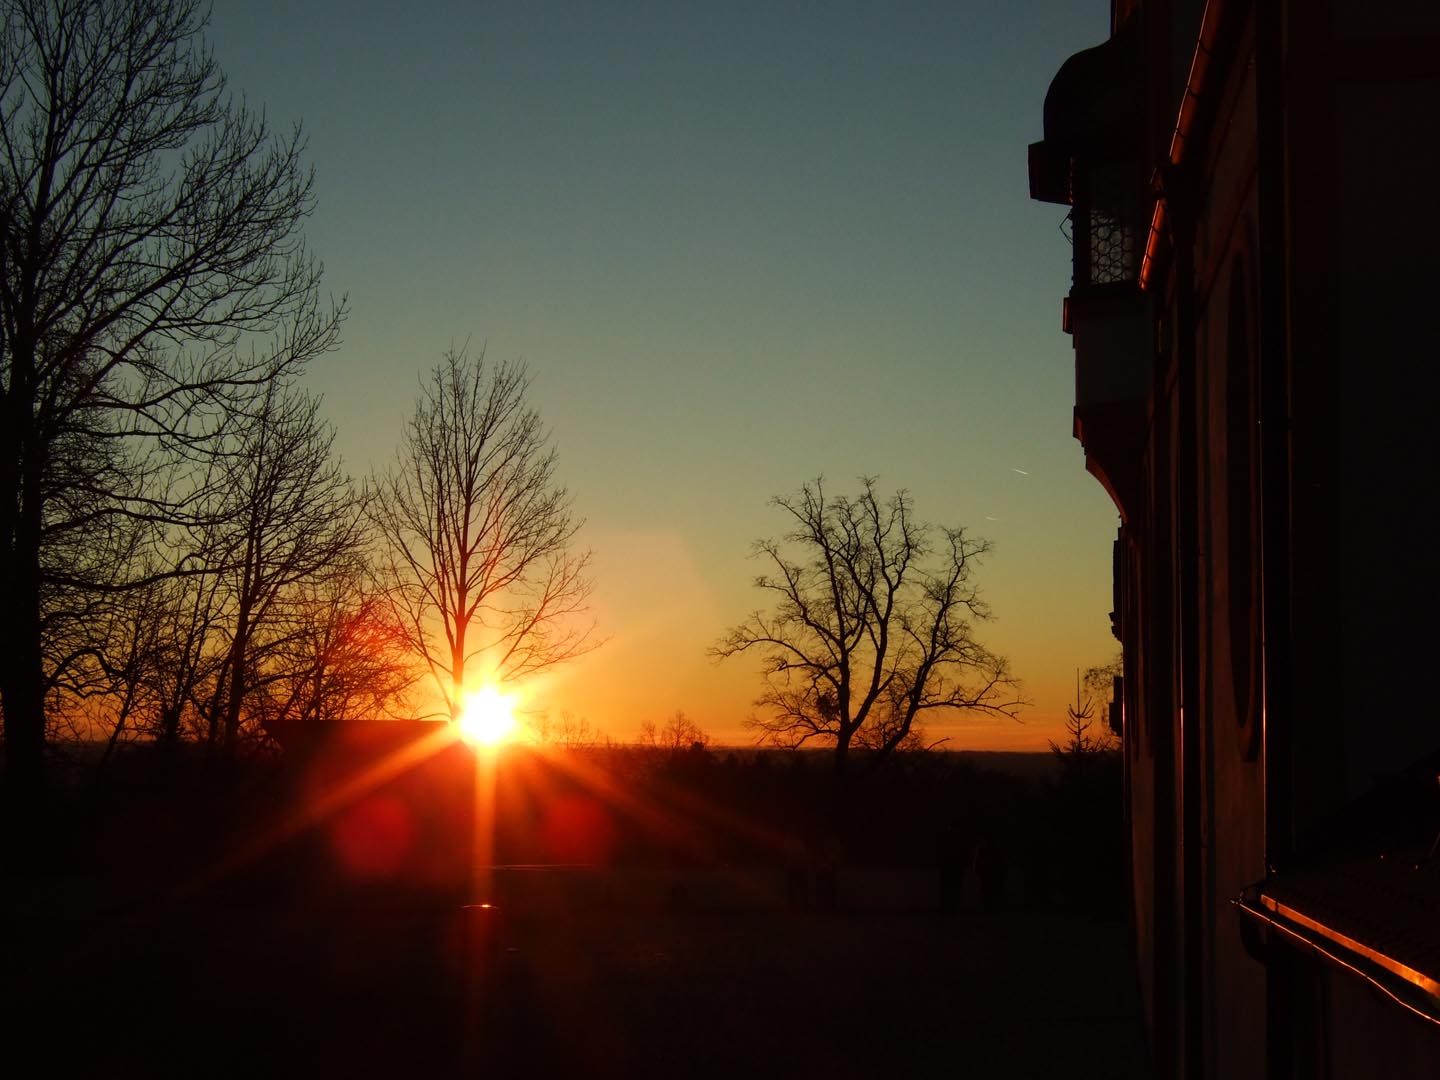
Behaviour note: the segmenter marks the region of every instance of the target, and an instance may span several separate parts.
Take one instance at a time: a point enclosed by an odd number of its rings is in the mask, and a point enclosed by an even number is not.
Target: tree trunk
[[[0,568],[0,698],[4,716],[7,781],[17,793],[37,792],[43,783],[45,735],[44,678],[41,620],[41,562],[43,453],[31,412],[33,351],[12,340],[10,379],[2,423],[7,429],[0,444],[3,462],[3,488],[0,492],[0,540],[6,565]]]
[[[7,781],[17,793],[33,793],[42,786],[44,774],[45,722],[43,654],[41,644],[39,570],[37,545],[26,555],[12,548],[10,566],[6,568],[0,639],[0,704],[4,711],[6,768]]]
[[[243,700],[246,692],[245,677],[246,655],[250,630],[248,612],[243,609],[239,617],[229,659],[229,687],[226,695],[223,722],[223,756],[226,761],[233,761],[236,755]]]
[[[451,659],[451,677],[452,681],[451,698],[451,721],[458,723],[464,712],[465,643],[466,629],[464,623],[463,608],[457,606],[456,630]],[[464,605],[466,599],[462,591],[459,604]]]
[[[464,679],[463,666],[452,674],[451,707],[451,722],[458,722],[464,713]]]
[[[165,745],[174,745],[179,743],[182,705],[177,702],[173,703],[167,702],[162,706],[160,716],[160,732],[158,741]]]

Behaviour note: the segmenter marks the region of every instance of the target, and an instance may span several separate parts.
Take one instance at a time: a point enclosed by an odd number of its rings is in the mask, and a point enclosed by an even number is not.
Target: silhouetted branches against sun
[[[273,647],[274,657],[254,706],[262,722],[395,719],[410,715],[409,691],[418,677],[404,635],[392,624],[388,605],[363,568],[352,564],[342,572],[306,584],[297,599],[297,616]]]
[[[65,621],[98,591],[122,589],[176,569],[145,557],[129,530],[184,519],[194,490],[181,463],[205,457],[226,416],[249,412],[259,389],[335,345],[344,305],[319,302],[320,265],[307,253],[300,228],[312,205],[312,177],[301,161],[305,141],[298,130],[277,136],[259,114],[234,101],[202,38],[207,7],[195,0],[0,0],[0,409],[0,700],[4,713],[8,772],[38,781],[43,760],[46,693],[70,658],[93,653],[59,645],[57,634],[84,634]],[[70,558],[78,536],[88,545],[86,559]]]
[[[1014,717],[1023,702],[1005,659],[989,651],[975,638],[973,624],[991,617],[972,579],[977,562],[991,547],[960,528],[938,528],[916,521],[907,491],[882,499],[868,477],[857,497],[828,496],[820,479],[773,501],[793,522],[784,538],[757,541],[754,555],[769,566],[754,583],[772,599],[771,610],[758,610],[711,648],[717,659],[752,651],[763,657],[765,689],[755,704],[763,711],[750,721],[771,743],[795,747],[816,740],[833,745],[838,767],[842,768],[853,746],[884,756],[896,750],[923,746],[922,721],[941,711],[972,711]]]
[[[384,577],[397,624],[403,627],[413,650],[432,675],[452,718],[459,718],[469,684],[512,682],[587,651],[595,645],[587,614],[589,553],[571,548],[581,522],[572,515],[570,495],[556,480],[557,457],[538,415],[525,401],[530,380],[522,363],[498,364],[452,349],[425,378],[394,467],[379,481],[372,516],[385,544]]]
[[[256,411],[241,428],[222,471],[223,501],[203,531],[224,602],[224,635],[228,644],[215,680],[214,698],[207,715],[209,741],[222,743],[227,756],[234,753],[246,702],[275,682],[290,675],[278,662],[295,636],[309,632],[311,619],[324,611],[307,603],[306,590],[359,575],[363,541],[363,502],[332,456],[333,431],[319,419],[317,400],[277,381],[267,386]]]

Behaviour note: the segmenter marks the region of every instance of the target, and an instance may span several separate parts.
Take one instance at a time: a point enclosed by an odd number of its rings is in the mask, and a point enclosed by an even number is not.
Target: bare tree
[[[716,659],[753,651],[764,659],[765,691],[755,704],[764,711],[750,721],[773,744],[794,747],[816,740],[833,745],[837,768],[843,769],[852,746],[882,755],[915,744],[922,720],[941,710],[966,710],[1014,717],[1022,702],[1005,660],[984,648],[975,638],[971,622],[991,617],[972,580],[975,563],[990,547],[959,528],[937,529],[914,520],[910,496],[903,490],[883,501],[868,477],[857,497],[827,496],[821,479],[773,502],[792,518],[792,529],[780,540],[759,540],[754,554],[770,565],[754,584],[774,599],[773,611],[757,611],[711,648]]]
[[[89,591],[134,585],[122,575],[90,576],[106,559],[73,561],[60,554],[67,538],[105,536],[113,519],[170,520],[183,516],[196,489],[183,464],[212,434],[221,415],[247,409],[257,386],[335,344],[342,310],[319,305],[319,266],[307,253],[298,230],[311,205],[312,176],[301,166],[301,134],[275,137],[262,117],[233,102],[201,36],[206,17],[202,0],[0,0],[0,611],[0,693],[10,774],[26,784],[41,777],[45,739],[45,686],[65,657],[46,656],[53,620],[45,604],[59,590]]]
[[[95,677],[83,694],[99,707],[90,710],[92,720],[98,712],[101,729],[108,729],[106,749],[98,767],[103,768],[119,744],[131,737],[144,734],[144,718],[156,712],[159,669],[162,655],[162,636],[166,625],[164,582],[158,581],[147,587],[128,592],[123,603],[104,604],[104,625],[96,627]],[[92,727],[86,734],[93,737],[97,733]]]
[[[210,571],[219,576],[228,640],[214,688],[214,704],[209,716],[211,743],[218,743],[226,757],[234,756],[246,701],[269,679],[285,676],[267,661],[283,653],[289,637],[309,632],[304,591],[329,579],[354,577],[364,540],[362,502],[332,454],[334,431],[318,417],[319,401],[277,380],[267,386],[257,408],[221,453],[218,489],[222,504],[208,514],[204,531]]]
[[[222,635],[221,575],[212,574],[181,574],[162,578],[154,584],[162,593],[158,613],[163,622],[158,635],[156,659],[153,669],[155,712],[149,721],[150,734],[160,743],[175,749],[187,732],[197,732],[202,728],[204,710],[214,697],[204,689],[219,679],[220,661],[215,643]]]
[[[272,683],[290,684],[284,696],[293,696],[303,668],[308,700],[320,692],[311,676],[315,667],[334,666],[343,652],[344,631],[333,624],[356,597],[333,596],[342,587],[353,591],[362,574],[363,503],[331,454],[333,431],[318,418],[318,401],[284,382],[267,384],[254,412],[231,418],[224,436],[213,440],[194,521],[188,529],[170,528],[168,540],[151,539],[144,561],[128,561],[146,583],[121,591],[89,594],[85,632],[74,635],[82,653],[57,668],[66,675],[54,685],[65,708],[55,718],[89,737],[108,732],[112,746],[130,732],[145,733],[171,744],[178,742],[187,710],[193,731],[226,757],[234,757],[243,722],[275,710]],[[381,650],[361,666],[377,673],[388,659]],[[317,638],[324,642],[320,656],[310,655]],[[167,564],[181,568],[166,574],[158,567]]]
[[[710,735],[680,709],[657,726],[653,721],[642,721],[635,744],[641,748],[676,753],[697,749],[703,750],[708,748],[712,741]]]
[[[1087,695],[1103,701],[1109,699],[1115,692],[1115,680],[1123,676],[1124,668],[1122,654],[1118,652],[1107,662],[1086,668],[1083,673],[1082,679]]]
[[[593,750],[608,739],[601,730],[593,726],[587,717],[579,716],[568,710],[562,710],[558,722],[552,720],[547,712],[527,717],[526,724],[537,745],[568,752]]]
[[[263,723],[392,718],[406,713],[407,694],[417,675],[405,634],[391,622],[391,611],[383,596],[356,569],[355,573],[335,575],[317,583],[307,583],[292,608],[293,628],[271,649],[256,706]]]
[[[388,583],[398,622],[405,627],[413,649],[430,671],[452,719],[459,716],[469,674],[496,681],[515,680],[577,655],[591,647],[591,624],[576,622],[586,612],[588,552],[576,552],[570,547],[581,522],[572,515],[569,494],[556,481],[556,455],[537,413],[525,404],[529,380],[523,364],[491,364],[452,349],[422,382],[422,392],[405,430],[397,464],[380,483],[373,516],[386,543]]]

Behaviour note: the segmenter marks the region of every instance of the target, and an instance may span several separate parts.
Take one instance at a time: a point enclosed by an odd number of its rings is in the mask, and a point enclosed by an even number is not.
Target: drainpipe
[[[1149,288],[1163,232],[1168,228],[1172,240],[1176,330],[1176,382],[1178,425],[1176,433],[1176,534],[1181,794],[1180,802],[1182,905],[1181,933],[1183,1006],[1181,1033],[1184,1076],[1197,1080],[1205,1074],[1205,938],[1201,720],[1199,708],[1198,451],[1198,373],[1194,238],[1198,201],[1196,189],[1196,148],[1207,137],[1210,117],[1201,112],[1212,84],[1223,77],[1227,55],[1216,57],[1232,6],[1221,0],[1207,0],[1196,46],[1166,160],[1157,174],[1161,197],[1156,201],[1140,274],[1141,290]]]
[[[1166,158],[1168,166],[1179,166],[1187,161],[1201,97],[1212,77],[1212,64],[1220,27],[1228,5],[1224,0],[1207,0],[1196,47]],[[1148,289],[1159,255],[1161,242],[1167,227],[1167,216],[1170,210],[1164,197],[1155,203],[1139,276],[1141,291]]]
[[[1271,873],[1284,868],[1290,858],[1293,841],[1291,755],[1292,689],[1290,683],[1290,427],[1286,293],[1284,194],[1285,176],[1281,10],[1278,3],[1257,4],[1256,61],[1259,199],[1258,239],[1259,393],[1261,480],[1262,633],[1264,688],[1263,698],[1267,868]]]
[[[1175,238],[1174,280],[1177,339],[1176,360],[1177,429],[1176,434],[1176,540],[1181,790],[1182,941],[1184,1004],[1182,1030],[1185,1077],[1203,1077],[1204,952],[1201,747],[1199,700],[1198,641],[1199,637],[1197,403],[1198,358],[1196,340],[1193,178],[1188,171],[1172,173],[1167,180]]]
[[[1284,96],[1282,4],[1264,0],[1255,5],[1255,65],[1258,160],[1257,286],[1260,446],[1260,508],[1262,708],[1262,738],[1266,868],[1269,874],[1286,867],[1291,854],[1293,833],[1292,727],[1293,701],[1291,684],[1289,462],[1288,346],[1286,328]],[[1267,959],[1266,996],[1267,1075],[1274,1080],[1287,1080],[1295,1075],[1296,1063],[1291,1041],[1295,1028],[1293,974],[1288,958]]]
[[[1259,210],[1257,256],[1260,421],[1263,721],[1266,862],[1270,873],[1287,864],[1292,850],[1293,823],[1291,642],[1290,625],[1290,463],[1284,212],[1283,11],[1277,0],[1259,0],[1255,5]],[[1193,467],[1194,373],[1193,250],[1174,180],[1191,161],[1206,119],[1199,116],[1203,94],[1228,59],[1220,42],[1232,6],[1221,0],[1208,0],[1161,182],[1167,189],[1155,205],[1140,274],[1141,289],[1151,286],[1163,235],[1168,230],[1174,240],[1182,429],[1179,434],[1181,537],[1193,539],[1194,477],[1183,473]],[[1198,731],[1193,712],[1198,681],[1193,643],[1182,642],[1181,666],[1184,871],[1186,882],[1200,883]],[[1275,1078],[1292,1077],[1295,1063],[1290,1050],[1292,993],[1284,973],[1271,971],[1267,1008],[1268,1075]],[[1186,904],[1185,920],[1187,1068],[1200,1066],[1199,1043],[1203,1013],[1200,1003],[1201,930],[1194,904]],[[1181,626],[1191,629],[1196,594],[1192,551],[1181,551]]]

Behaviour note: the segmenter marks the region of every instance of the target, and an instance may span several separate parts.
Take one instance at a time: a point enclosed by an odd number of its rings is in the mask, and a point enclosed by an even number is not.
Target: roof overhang
[[[1030,195],[1035,200],[1070,205],[1073,201],[1072,174],[1076,158],[1109,159],[1126,154],[1141,134],[1143,118],[1143,58],[1138,18],[1131,18],[1105,43],[1076,53],[1064,62],[1051,83],[1043,105],[1044,139],[1029,146]]]

